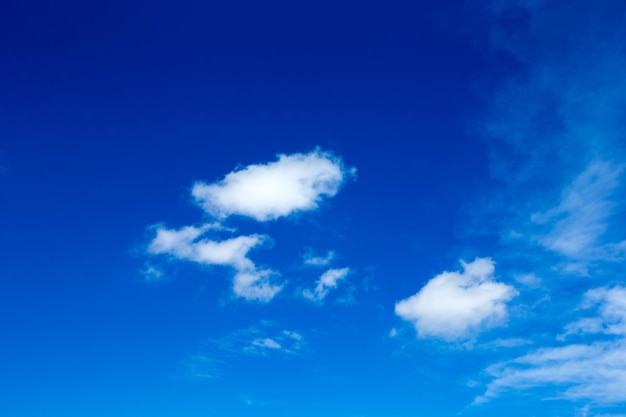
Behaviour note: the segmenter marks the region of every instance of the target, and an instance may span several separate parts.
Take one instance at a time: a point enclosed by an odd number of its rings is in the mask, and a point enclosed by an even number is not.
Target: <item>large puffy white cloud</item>
[[[432,337],[447,340],[459,340],[470,336],[475,332],[502,323],[507,316],[506,305],[517,293],[514,287],[494,281],[493,277],[495,269],[493,261],[488,258],[477,258],[472,262],[468,263],[462,262],[463,272],[444,272],[431,279],[419,292],[408,298],[397,302],[395,306],[395,313],[403,319],[413,323],[420,337]]]
[[[216,241],[200,237],[215,225],[205,225],[201,227],[188,226],[178,230],[159,227],[154,238],[148,247],[148,253],[155,254],[169,255],[179,259],[209,265],[221,265],[230,266],[236,269],[233,285],[233,290],[236,295],[246,299],[266,302],[271,300],[283,287],[272,283],[272,277],[277,274],[273,271],[265,269],[260,271],[247,256],[248,252],[253,248],[263,243],[267,236],[262,235],[238,236],[227,240]]]
[[[218,218],[225,218],[231,215],[238,215],[250,217],[260,221],[266,221],[289,215],[296,212],[316,209],[323,197],[333,197],[348,177],[354,173],[355,169],[346,169],[340,159],[332,154],[317,149],[307,154],[298,153],[289,155],[280,154],[275,162],[251,165],[228,174],[220,181],[210,184],[199,182],[193,186],[192,195],[206,212]]]
[[[556,397],[578,400],[589,400],[604,404],[626,403],[626,315],[626,289],[622,287],[591,289],[585,295],[581,308],[586,309],[597,307],[598,315],[579,319],[566,326],[562,341],[571,336],[584,340],[560,346],[537,349],[521,357],[491,366],[487,371],[494,379],[487,386],[485,394],[475,399],[475,403],[480,403],[509,392],[552,386],[556,391]],[[590,335],[594,335],[591,342],[585,341]],[[599,335],[604,335],[602,340],[597,340]]]
[[[317,281],[315,289],[312,291],[307,289],[303,291],[303,296],[308,299],[320,302],[324,300],[331,290],[336,288],[341,280],[345,279],[350,272],[350,268],[341,268],[339,269],[331,269],[322,274],[319,280]]]
[[[271,300],[277,294],[282,290],[282,285],[273,284],[271,278],[278,274],[274,271],[266,269],[262,270],[252,269],[238,271],[233,280],[233,290],[236,295],[249,300],[254,300],[266,302]]]

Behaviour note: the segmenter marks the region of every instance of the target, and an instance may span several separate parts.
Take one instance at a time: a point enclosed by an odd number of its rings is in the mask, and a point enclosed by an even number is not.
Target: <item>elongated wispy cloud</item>
[[[626,403],[626,314],[626,289],[622,287],[591,289],[586,293],[581,307],[585,309],[597,308],[597,315],[580,319],[567,325],[563,339],[578,338],[576,342],[559,346],[536,349],[523,356],[491,366],[486,371],[494,378],[488,385],[486,393],[475,400],[477,404],[499,396],[522,390],[548,388],[554,397],[576,400],[586,400],[604,404]]]
[[[283,287],[273,283],[272,278],[279,274],[267,269],[258,270],[254,263],[247,256],[248,252],[253,248],[262,244],[267,236],[259,235],[238,236],[230,239],[216,241],[200,237],[213,227],[210,225],[205,225],[200,227],[188,226],[178,230],[169,229],[161,227],[157,229],[156,236],[148,246],[148,252],[152,254],[169,255],[177,259],[190,261],[201,264],[231,266],[237,271],[233,282],[233,290],[235,294],[249,300],[270,301]]]
[[[303,296],[308,299],[318,302],[322,302],[327,297],[331,290],[335,289],[338,285],[340,281],[345,279],[350,272],[350,268],[341,268],[339,269],[331,269],[323,273],[319,280],[317,281],[316,286],[312,291],[307,289],[303,291]]]
[[[324,198],[334,196],[348,177],[354,174],[355,170],[345,168],[341,160],[329,153],[316,150],[307,154],[279,155],[277,161],[265,164],[254,164],[227,174],[222,180],[209,184],[200,181],[193,186],[192,195],[204,210],[211,215],[221,219],[234,215],[248,216],[258,221],[267,221],[290,215],[297,212],[314,210]]]
[[[477,258],[471,263],[462,262],[463,272],[445,272],[433,278],[416,294],[395,304],[395,311],[398,316],[414,325],[420,337],[432,337],[447,340],[457,340],[467,338],[480,331],[503,323],[507,316],[506,305],[516,294],[516,290],[511,286],[494,281],[494,262],[488,258]]]
[[[593,161],[572,183],[563,190],[561,200],[557,206],[544,213],[536,213],[530,218],[533,222],[548,229],[545,234],[537,236],[539,243],[548,249],[579,261],[600,259],[610,261],[624,259],[624,253],[619,253],[622,246],[626,249],[625,241],[605,244],[600,243],[603,236],[607,230],[609,219],[619,207],[620,203],[614,193],[620,184],[620,178],[624,167],[601,161]]]
[[[185,374],[189,377],[200,379],[212,379],[220,377],[229,364],[237,362],[243,356],[258,358],[275,357],[294,357],[306,350],[306,341],[301,332],[281,328],[275,323],[268,321],[261,321],[256,325],[235,331],[222,337],[206,340],[202,349],[183,362]]]

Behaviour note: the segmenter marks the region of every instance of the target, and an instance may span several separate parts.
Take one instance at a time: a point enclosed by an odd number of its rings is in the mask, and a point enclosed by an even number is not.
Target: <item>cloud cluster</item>
[[[232,215],[246,216],[262,222],[286,216],[296,212],[314,210],[324,197],[333,197],[348,177],[354,173],[354,169],[346,169],[341,160],[329,153],[323,152],[318,149],[307,154],[279,155],[278,161],[265,164],[249,165],[243,169],[231,172],[220,181],[210,184],[199,182],[193,186],[192,195],[205,211],[211,215],[222,219]]]
[[[432,337],[447,340],[457,340],[469,337],[477,331],[501,324],[507,317],[506,305],[517,293],[513,287],[502,283],[496,282],[493,277],[495,269],[493,261],[488,258],[477,258],[471,263],[462,262],[463,272],[444,272],[434,277],[416,294],[395,304],[395,312],[399,317],[410,322],[415,326],[419,337]]]
[[[264,164],[255,164],[229,173],[220,181],[210,184],[199,182],[193,186],[192,195],[206,212],[221,222],[231,215],[247,216],[262,223],[298,212],[312,210],[318,207],[323,198],[334,196],[349,176],[354,175],[355,169],[344,167],[342,160],[330,153],[318,149],[306,154],[279,155],[277,161]],[[260,234],[243,235],[217,240],[206,237],[211,231],[236,232],[236,230],[224,228],[219,222],[198,226],[188,226],[177,229],[171,229],[161,226],[156,227],[156,235],[148,245],[147,252],[152,255],[165,255],[177,259],[207,265],[219,265],[231,267],[235,270],[232,289],[235,295],[244,299],[268,302],[280,292],[284,285],[276,282],[280,274],[272,268],[259,268],[247,255],[252,249],[261,245],[268,239],[268,235]],[[307,261],[312,265],[321,265],[330,262],[335,254],[330,251],[326,258],[311,258]],[[323,298],[331,285],[327,283],[315,295]]]
[[[487,371],[493,378],[484,394],[476,399],[476,403],[484,402],[507,392],[550,386],[557,388],[556,397],[577,400],[591,400],[598,403],[611,404],[626,402],[626,329],[626,289],[621,287],[590,290],[585,295],[582,308],[597,307],[598,314],[594,317],[580,319],[566,326],[565,337],[583,337],[595,334],[604,334],[609,339],[586,342],[573,343],[562,346],[538,349],[518,358],[491,366]]]

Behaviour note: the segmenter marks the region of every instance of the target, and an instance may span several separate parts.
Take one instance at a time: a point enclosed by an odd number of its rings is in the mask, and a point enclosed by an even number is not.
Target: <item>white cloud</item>
[[[236,295],[246,299],[266,302],[271,300],[283,287],[271,283],[271,279],[276,273],[267,269],[259,270],[247,256],[248,252],[265,241],[266,235],[255,235],[241,236],[220,241],[201,239],[202,234],[216,227],[212,225],[205,225],[201,227],[188,226],[178,230],[168,229],[161,227],[157,229],[156,236],[148,246],[148,253],[170,255],[178,259],[209,265],[221,265],[234,267],[237,272],[233,281],[233,290]]]
[[[263,348],[274,349],[281,349],[282,346],[277,342],[273,339],[269,338],[264,338],[262,339],[255,339],[252,343],[252,345]]]
[[[265,164],[250,165],[242,169],[227,174],[223,180],[210,184],[199,182],[193,186],[192,195],[206,212],[218,218],[225,218],[231,215],[238,215],[250,217],[260,221],[273,220],[300,211],[306,211],[316,209],[323,197],[331,197],[335,195],[348,176],[354,173],[355,169],[346,169],[339,158],[318,149],[306,154],[278,155],[278,161]]]
[[[319,267],[329,265],[335,257],[336,255],[334,251],[330,251],[324,256],[318,256],[311,252],[307,252],[304,256],[304,264],[307,265]]]
[[[235,275],[233,282],[233,290],[235,294],[249,300],[255,300],[265,302],[269,301],[282,290],[283,286],[281,285],[272,284],[271,277],[278,274],[274,271],[270,270],[262,270],[250,269],[252,270],[240,271]]]
[[[626,402],[626,336],[626,289],[619,287],[610,289],[604,288],[588,291],[585,296],[582,308],[598,307],[598,316],[580,319],[566,326],[566,337],[603,333],[609,337],[614,334],[618,338],[588,343],[575,343],[558,347],[541,348],[516,359],[491,366],[486,371],[494,378],[488,385],[486,393],[475,400],[476,404],[509,392],[549,386],[557,387],[556,397],[578,400],[582,399],[609,404]]]
[[[489,385],[485,394],[474,401],[480,403],[509,391],[518,391],[550,385],[554,385],[564,388],[556,397],[572,399],[583,399],[592,400],[602,403],[626,402],[626,344],[624,340],[613,342],[598,342],[590,345],[574,344],[562,347],[541,349],[511,361],[491,367],[487,371],[495,378]]]
[[[277,161],[264,164],[250,165],[227,174],[222,180],[211,184],[198,182],[193,186],[192,195],[206,212],[220,219],[235,215],[247,216],[260,221],[272,220],[298,212],[316,209],[324,198],[334,196],[346,180],[357,171],[353,168],[346,168],[341,159],[328,152],[316,149],[306,154],[300,153],[288,155],[280,154]],[[273,278],[280,275],[277,271],[257,267],[248,256],[249,251],[265,242],[269,237],[260,233],[219,240],[209,239],[204,235],[211,230],[234,232],[237,230],[224,228],[219,222],[198,227],[188,226],[180,229],[156,228],[156,237],[148,244],[147,253],[155,255],[164,255],[201,264],[230,266],[235,269],[232,288],[235,295],[246,299],[268,302],[284,287],[275,283]],[[335,256],[331,250],[325,257],[310,255],[304,259],[307,265],[322,266],[329,264]],[[321,283],[314,296],[321,300],[335,284]],[[160,273],[155,269],[144,271],[144,275],[154,278]]]
[[[350,270],[349,268],[342,268],[340,269],[330,269],[323,274],[317,282],[317,285],[313,291],[307,290],[303,291],[303,296],[308,299],[315,301],[323,301],[330,291],[338,286],[338,282],[344,279],[349,274]]]
[[[566,326],[564,337],[574,334],[593,333],[599,333],[626,336],[626,288],[620,287],[616,287],[611,289],[605,288],[600,288],[588,291],[585,295],[581,308],[587,309],[598,306],[598,310],[599,316],[582,318]]]
[[[412,296],[396,303],[395,311],[398,316],[414,324],[419,337],[433,337],[448,340],[456,340],[469,337],[473,332],[500,324],[506,319],[507,315],[505,303],[513,298],[517,293],[514,287],[494,281],[493,276],[495,269],[493,261],[488,258],[476,258],[473,262],[469,263],[462,262],[463,272],[444,272],[431,279],[419,292]]]
[[[246,257],[249,250],[263,243],[267,236],[262,235],[255,235],[241,236],[220,241],[198,238],[212,227],[205,225],[201,227],[188,226],[178,230],[162,228],[158,228],[155,237],[148,247],[148,252],[154,254],[164,254],[171,255],[179,259],[187,260],[199,263],[213,265],[228,265],[240,270],[254,269],[254,263]]]
[[[620,183],[620,178],[623,168],[603,161],[594,161],[563,191],[560,203],[552,209],[544,213],[536,213],[530,218],[534,223],[548,225],[551,229],[544,235],[537,238],[540,244],[550,250],[575,259],[585,258],[598,259],[609,257],[623,258],[626,247],[623,242],[602,247],[598,242],[607,229],[608,218],[612,215],[615,209],[615,203],[609,199]]]

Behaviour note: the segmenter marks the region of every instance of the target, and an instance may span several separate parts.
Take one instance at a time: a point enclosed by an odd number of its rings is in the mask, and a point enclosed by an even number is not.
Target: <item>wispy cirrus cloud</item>
[[[518,294],[512,286],[494,281],[495,265],[490,258],[477,258],[469,263],[462,262],[463,272],[444,272],[429,280],[423,288],[414,295],[396,303],[395,312],[399,317],[412,323],[417,331],[419,337],[432,337],[451,341],[468,338],[482,330],[502,324],[507,319],[506,303]]]
[[[475,402],[480,403],[509,393],[540,388],[549,389],[552,397],[576,400],[587,400],[602,404],[626,403],[626,315],[626,289],[621,287],[591,289],[585,295],[581,308],[585,310],[595,308],[597,312],[596,316],[580,318],[566,326],[562,341],[575,337],[580,340],[575,343],[565,343],[560,346],[539,348],[520,357],[493,365],[486,370],[492,378],[484,394],[476,398]],[[596,336],[604,335],[603,339]]]
[[[302,295],[308,299],[317,302],[323,302],[330,292],[330,291],[338,287],[339,282],[345,279],[350,272],[350,268],[341,268],[337,269],[331,269],[323,273],[322,275],[316,283],[316,287],[312,290],[307,289],[303,291]]]
[[[152,264],[148,262],[146,262],[143,269],[139,272],[144,278],[144,282],[155,282],[162,281],[165,275],[163,270],[159,267]]]
[[[222,180],[209,184],[200,181],[193,186],[192,195],[203,209],[212,216],[222,219],[232,215],[246,216],[262,222],[288,216],[294,213],[316,209],[324,197],[332,197],[337,193],[344,182],[357,171],[353,168],[346,168],[340,158],[318,149],[306,154],[278,155],[278,161],[262,164],[254,164],[227,174]]]
[[[281,357],[287,358],[296,356],[305,352],[307,348],[307,342],[301,332],[282,328],[276,323],[269,321],[260,321],[258,324],[232,332],[222,337],[204,340],[204,345],[200,351],[187,359],[183,363],[187,375],[194,378],[205,379],[211,379],[218,378],[230,364],[242,356],[254,358]]]
[[[620,207],[621,203],[614,194],[620,185],[623,165],[618,166],[605,161],[594,161],[563,190],[559,204],[545,212],[534,213],[531,217],[532,222],[544,230],[543,234],[535,235],[534,239],[541,245],[547,249],[558,253],[578,262],[598,260],[609,261],[618,261],[624,258],[626,246],[626,241],[604,243],[607,239],[603,239],[608,227],[610,219]]]

